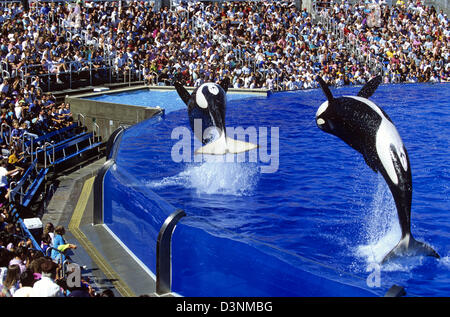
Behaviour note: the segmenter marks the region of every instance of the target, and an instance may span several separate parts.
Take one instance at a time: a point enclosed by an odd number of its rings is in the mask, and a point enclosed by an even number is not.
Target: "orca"
[[[388,185],[395,202],[401,230],[401,241],[383,258],[382,263],[399,256],[414,255],[425,255],[439,258],[439,254],[429,246],[414,239],[411,233],[411,219],[412,183],[411,168],[408,153],[396,128],[386,112],[369,99],[382,81],[381,76],[375,77],[365,84],[356,96],[346,96],[335,98],[332,94],[328,86],[319,75],[317,79],[327,99],[318,109],[316,113],[316,125],[322,130],[338,137],[362,155],[367,165],[375,172],[380,172]]]
[[[175,81],[174,86],[180,97],[187,106],[188,114],[190,125],[196,137],[205,145],[195,151],[196,154],[203,154],[222,155],[228,153],[239,153],[251,150],[259,147],[255,144],[233,139],[226,136],[225,122],[226,104],[226,94],[230,80],[226,79],[218,84],[209,82],[203,84],[198,87],[190,94],[179,81]],[[202,129],[196,129],[195,124],[196,120],[201,120],[201,125]]]

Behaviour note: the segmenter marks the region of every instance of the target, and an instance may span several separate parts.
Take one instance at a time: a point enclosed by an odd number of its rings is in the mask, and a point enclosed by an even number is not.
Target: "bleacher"
[[[44,253],[40,246],[40,234],[33,234],[33,228],[29,228],[30,224],[40,222],[39,215],[48,186],[52,186],[57,177],[68,171],[81,166],[104,155],[105,144],[95,132],[88,132],[86,128],[78,122],[67,127],[53,131],[37,138],[23,142],[26,149],[26,158],[29,165],[19,180],[10,184],[9,204],[13,221],[20,228],[21,233],[16,235],[17,239],[24,241],[30,239],[34,249],[48,255],[52,248],[48,248]],[[7,133],[2,133],[1,137],[8,137]]]

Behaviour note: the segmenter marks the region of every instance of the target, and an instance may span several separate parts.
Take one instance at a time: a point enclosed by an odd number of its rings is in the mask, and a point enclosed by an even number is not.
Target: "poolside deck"
[[[51,222],[55,225],[63,225],[66,229],[65,241],[78,245],[71,256],[75,263],[86,266],[82,271],[83,277],[89,280],[98,293],[108,288],[112,290],[117,297],[132,297],[144,295],[155,296],[156,283],[150,272],[120,243],[115,239],[110,231],[103,225],[93,225],[93,198],[91,192],[93,180],[99,169],[103,166],[105,159],[103,158],[67,175],[59,176],[58,184],[42,218],[43,224]]]

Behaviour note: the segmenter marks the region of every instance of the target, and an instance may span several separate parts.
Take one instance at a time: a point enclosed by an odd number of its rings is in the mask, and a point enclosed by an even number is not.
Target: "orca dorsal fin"
[[[365,98],[369,98],[376,90],[382,81],[382,77],[379,75],[368,81],[359,92],[357,96],[359,96]]]
[[[329,88],[327,83],[319,76],[317,76],[316,80],[317,80],[321,87],[328,100],[328,101],[332,101],[334,98]]]
[[[180,97],[187,106],[188,104],[188,103],[190,99],[191,95],[184,87],[180,82],[176,81],[174,83],[175,88]]]

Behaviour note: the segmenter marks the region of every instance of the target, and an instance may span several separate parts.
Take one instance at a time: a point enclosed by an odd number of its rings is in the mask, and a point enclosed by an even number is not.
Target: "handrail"
[[[51,256],[51,252],[49,255],[49,251],[50,251],[54,250],[60,254],[60,259],[58,261],[60,265],[61,263],[62,275],[63,277],[65,274],[65,268],[64,263],[68,262],[67,261],[63,261],[63,257],[66,257],[65,253],[61,251],[56,248],[49,246],[46,250],[45,255],[47,256]]]
[[[36,166],[36,160],[34,160],[22,176],[20,180],[17,182],[14,181],[10,182],[10,186],[9,201],[13,203],[16,194],[20,194],[20,203],[22,204],[24,195],[26,194],[23,192],[23,187],[26,181],[29,180],[31,172]],[[12,188],[11,185],[15,185]]]
[[[30,154],[33,152],[33,147],[34,139],[36,138],[34,134],[28,132],[24,132],[22,135],[22,152],[26,151],[25,150],[26,144],[25,136],[28,136],[29,142],[31,148],[30,151],[31,151]]]
[[[10,188],[9,197],[9,202],[12,202],[14,199],[15,193],[16,195],[17,190],[14,189],[17,187],[17,182],[15,181],[11,181],[9,184],[9,190]],[[21,204],[22,202],[22,198],[21,199]],[[20,193],[21,195],[22,196],[22,193]],[[19,181],[20,182],[22,179]],[[21,189],[22,185],[20,188]]]
[[[95,122],[93,122],[93,132],[94,132],[92,136],[92,143],[95,143],[95,139],[96,135],[99,136],[100,134],[100,129],[99,125]]]
[[[81,114],[83,113],[78,113],[78,117],[77,120],[80,125],[81,123],[80,116],[83,120],[83,122],[82,126],[85,127],[86,125],[86,119],[85,115]]]
[[[55,159],[55,145],[49,142],[44,142],[46,143],[42,146],[44,154],[44,168],[47,168],[47,148],[48,146],[52,147],[52,158],[51,160],[49,156],[49,160],[51,166],[54,163]],[[37,156],[37,153],[36,154]]]
[[[36,77],[40,78],[40,82],[47,86],[47,90],[51,91],[51,80],[52,76],[69,75],[69,88],[72,88],[73,82],[73,76],[80,71],[76,66],[81,63],[78,61],[72,60],[63,63],[66,67],[66,71],[58,71],[57,73],[51,72],[42,64],[24,65],[19,69],[14,71],[14,73],[10,73],[8,70],[8,63],[5,64],[6,69],[2,66],[0,69],[1,77],[6,78],[11,78],[20,77],[21,81],[21,85],[25,85],[28,80]],[[107,77],[111,80],[113,72],[116,70],[116,65],[111,61],[117,56],[110,56],[104,59],[101,69],[107,72]],[[89,74],[89,85],[93,85],[93,77],[95,69],[93,67],[94,60],[84,60],[82,62],[87,66],[86,72],[87,70]],[[132,67],[129,67],[128,71],[124,73],[124,83],[126,83],[126,74],[128,72],[128,84],[130,87],[134,77],[132,75]],[[134,70],[137,74],[135,81],[139,81],[142,76],[142,68],[135,68]],[[40,69],[44,69],[45,73],[34,73],[26,76],[32,68]],[[132,66],[128,60],[125,65]]]
[[[160,230],[158,236],[156,246],[156,293],[160,295],[169,293],[171,292],[172,278],[172,247],[171,249],[172,241],[172,236],[176,226],[180,219],[187,214],[179,208],[167,217]]]
[[[34,158],[35,162],[36,160],[37,162],[38,156],[39,151],[44,149],[44,145],[36,147],[36,151],[34,153],[35,157]],[[31,154],[33,155],[33,151]],[[32,158],[33,160],[33,157]]]
[[[18,219],[18,223],[19,223],[21,228],[26,234],[32,242],[33,246],[38,250],[42,251],[42,248],[41,250],[40,246],[34,238],[30,231],[28,229],[25,225],[25,224],[21,218]]]

